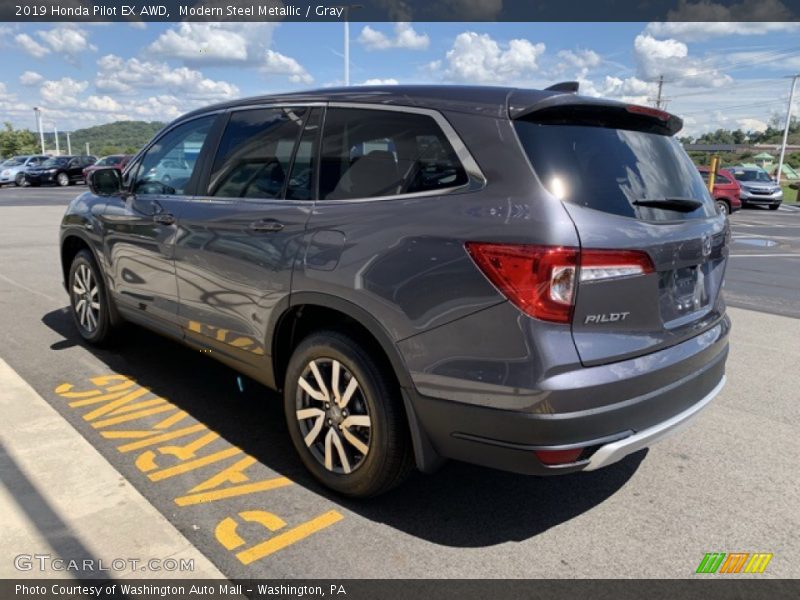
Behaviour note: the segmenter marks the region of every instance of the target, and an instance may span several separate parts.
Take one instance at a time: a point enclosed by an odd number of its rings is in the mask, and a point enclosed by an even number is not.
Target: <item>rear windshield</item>
[[[518,120],[515,126],[521,142],[539,179],[554,195],[567,202],[618,215],[648,220],[677,220],[708,217],[716,214],[713,202],[696,167],[673,137],[637,131],[582,125],[562,125],[544,124]],[[674,199],[696,199],[704,204],[691,212],[682,212],[649,206],[636,206],[635,201]]]

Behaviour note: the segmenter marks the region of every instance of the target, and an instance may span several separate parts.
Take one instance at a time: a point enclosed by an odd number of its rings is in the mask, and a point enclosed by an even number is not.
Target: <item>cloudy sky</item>
[[[784,115],[790,83],[784,76],[800,71],[800,24],[778,23],[352,23],[351,28],[351,83],[470,83],[542,87],[561,80],[580,80],[581,93],[619,98],[638,103],[653,103],[659,75],[664,75],[667,109],[684,117],[686,134],[696,135],[720,127],[762,130],[773,114]],[[0,81],[0,121],[10,120],[15,126],[34,128],[33,106],[43,106],[48,130],[53,122],[63,131],[121,119],[170,120],[195,107],[232,98],[283,91],[341,85],[343,76],[343,25],[339,23],[123,23],[84,25],[54,24],[41,25],[0,23],[0,52],[3,60]]]

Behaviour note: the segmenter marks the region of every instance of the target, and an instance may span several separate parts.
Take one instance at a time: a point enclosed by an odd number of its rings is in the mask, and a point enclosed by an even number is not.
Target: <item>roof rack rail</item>
[[[577,93],[579,88],[579,82],[575,81],[558,82],[544,89],[548,91],[560,92],[569,93]]]

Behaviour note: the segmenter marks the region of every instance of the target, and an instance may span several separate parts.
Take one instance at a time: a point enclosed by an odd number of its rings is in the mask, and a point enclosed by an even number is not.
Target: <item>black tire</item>
[[[70,179],[67,173],[62,173],[56,174],[56,183],[62,187],[66,187],[70,185]]]
[[[778,210],[778,209],[780,206],[780,204],[776,204],[774,205],[769,205],[769,210]]]
[[[375,361],[361,344],[346,334],[335,331],[320,331],[305,338],[295,350],[287,367],[284,390],[284,405],[288,427],[292,441],[304,464],[316,479],[334,491],[350,497],[370,497],[383,493],[400,484],[413,469],[413,452],[399,388],[387,367]],[[325,381],[326,368],[333,370],[335,360],[340,364],[339,399],[344,401],[344,410],[338,402],[327,403],[313,398],[300,386],[299,379],[309,373],[313,361]],[[298,418],[298,410],[317,408],[324,414],[321,428],[308,446],[305,441],[306,436],[313,435],[319,416]],[[367,417],[369,427],[347,426],[346,420]],[[325,463],[327,448],[326,441],[329,434],[340,441],[330,443],[330,469]],[[351,379],[356,379],[356,390],[345,400]],[[365,452],[346,438],[358,437]],[[347,451],[349,473],[345,468],[342,453]],[[317,393],[323,388],[315,383]],[[326,387],[334,388],[330,379]]]
[[[15,177],[15,186],[19,187],[23,186],[25,181],[25,177],[23,173],[18,173]]]
[[[722,199],[716,199],[716,205],[719,212],[727,216],[731,213],[730,207],[727,201]]]
[[[97,345],[105,344],[111,338],[112,330],[111,310],[103,278],[93,256],[89,250],[85,249],[77,253],[70,266],[68,281],[68,288],[71,312],[76,328],[83,339],[92,344]],[[86,310],[91,309],[93,318],[89,318],[83,311],[83,307],[88,300],[92,301]],[[87,269],[90,276],[88,290],[86,284],[86,277]],[[85,304],[79,304],[82,299]],[[97,309],[92,308],[96,303]],[[96,292],[91,291],[96,288]]]

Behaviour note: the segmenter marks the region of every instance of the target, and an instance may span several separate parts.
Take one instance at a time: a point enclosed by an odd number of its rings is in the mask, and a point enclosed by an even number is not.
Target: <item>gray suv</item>
[[[390,86],[337,89],[246,99],[195,111],[166,126],[122,172],[100,168],[91,175],[91,190],[71,202],[61,225],[61,264],[77,330],[88,343],[104,343],[123,320],[137,323],[199,349],[282,394],[289,434],[305,466],[322,484],[349,496],[372,496],[394,487],[414,468],[430,473],[448,458],[534,475],[591,471],[615,462],[682,426],[710,402],[723,386],[730,324],[721,292],[730,233],[694,166],[673,137],[683,122],[660,110],[575,95],[566,85],[542,91],[491,87]],[[167,160],[187,166],[166,181],[157,167]]]

